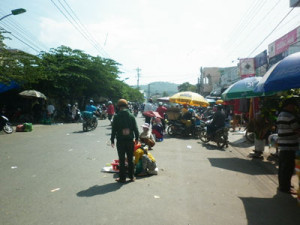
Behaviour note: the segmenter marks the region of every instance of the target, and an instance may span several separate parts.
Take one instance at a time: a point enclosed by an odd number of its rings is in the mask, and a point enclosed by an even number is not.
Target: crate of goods
[[[180,116],[180,109],[178,108],[171,108],[169,109],[168,109],[166,113],[168,117],[168,120],[178,120]]]
[[[24,125],[22,124],[18,125],[16,127],[16,132],[23,132],[24,130]]]
[[[111,163],[113,171],[117,171],[118,173],[119,169],[119,160],[115,160]]]
[[[32,123],[25,123],[23,124],[24,126],[24,131],[27,132],[31,132],[32,130]]]

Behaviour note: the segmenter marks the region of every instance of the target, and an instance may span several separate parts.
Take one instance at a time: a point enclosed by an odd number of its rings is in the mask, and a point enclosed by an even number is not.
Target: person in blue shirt
[[[94,103],[94,101],[92,100],[90,100],[90,103],[86,106],[85,111],[94,112],[97,110],[97,107],[93,105]]]

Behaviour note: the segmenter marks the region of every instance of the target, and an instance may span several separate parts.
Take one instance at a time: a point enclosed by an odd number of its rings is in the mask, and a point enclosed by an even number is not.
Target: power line
[[[96,45],[92,42],[86,34],[83,33],[85,32],[83,32],[73,23],[71,19],[67,18],[69,17],[61,10],[61,8],[52,0],[51,1],[54,5],[63,15],[71,24],[88,42],[102,55],[102,54],[101,50],[100,52]],[[61,4],[60,0],[59,3]]]
[[[32,49],[38,53],[40,52],[40,51],[36,49],[29,44],[19,38],[5,29],[2,27],[0,27],[1,28],[15,38],[20,41],[24,44],[28,46],[28,47]]]
[[[251,14],[251,13],[257,6],[258,3],[259,5],[260,0],[257,0],[257,1],[253,3],[253,5],[249,8],[248,9],[244,14],[244,16],[240,21],[238,25],[234,28],[230,36],[231,37],[230,40],[234,40],[232,39],[236,40],[236,37],[241,34],[240,31],[243,27],[245,23],[248,23],[248,18]],[[235,43],[235,41],[228,47],[231,48]]]
[[[65,11],[77,25],[77,26],[84,34],[89,40],[96,49],[100,52],[103,50],[98,47],[96,42],[90,38],[87,31],[83,29],[81,23],[78,22],[63,4],[62,4],[60,0],[58,0],[58,1]],[[66,4],[66,1],[65,2]]]
[[[11,32],[10,33],[11,35],[13,31],[14,32],[17,35],[32,46],[34,46],[34,48],[40,50],[38,51],[43,51],[41,47],[37,45],[34,41],[29,38],[28,38],[21,33],[23,32],[20,32],[12,27],[14,25],[10,25],[5,22],[2,23],[7,27],[7,30],[8,28]]]
[[[20,25],[19,25],[12,17],[4,21],[0,21],[3,23],[3,27],[7,27],[7,29],[13,32],[21,38],[28,42],[37,49],[39,49],[41,52],[43,48],[44,49],[48,49],[44,45],[37,41],[33,35]],[[1,14],[2,13],[4,12],[0,10]]]
[[[66,0],[63,0],[74,16],[76,18],[83,29],[90,37],[92,41],[96,44],[96,46],[102,50],[108,57],[109,55],[107,53],[95,39],[94,37],[89,31],[86,27],[80,20],[74,11],[71,7],[67,2]],[[107,34],[106,37],[107,39]],[[75,22],[75,19],[74,20]]]
[[[240,49],[239,48],[242,43],[245,43],[245,39],[243,39],[235,38],[235,41],[230,48],[232,49],[226,55],[223,59],[222,61],[224,61],[227,57],[232,55],[235,51],[236,49]],[[268,11],[262,19],[258,21],[259,25],[262,24],[261,21],[265,21],[263,20],[273,11],[275,7],[279,4],[280,0],[276,2],[271,9],[271,10]],[[251,31],[247,33],[252,34],[253,31],[259,27],[256,24]],[[257,15],[257,13],[262,9],[262,5],[261,8],[252,15]],[[245,27],[249,26],[250,23],[248,22]],[[250,36],[251,35],[247,35],[246,38],[249,38]],[[242,32],[246,29],[244,29],[240,31]],[[241,33],[238,34],[241,36]],[[257,7],[258,6],[254,7],[257,8]],[[239,40],[241,41],[238,41]]]
[[[286,18],[294,9],[294,6],[280,21],[270,33],[265,37],[253,51],[249,54],[247,58],[251,56],[252,54],[253,53],[257,50],[266,39],[275,31],[278,27]]]

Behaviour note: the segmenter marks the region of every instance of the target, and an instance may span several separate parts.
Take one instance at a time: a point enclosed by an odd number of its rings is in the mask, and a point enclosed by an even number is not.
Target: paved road
[[[36,125],[32,132],[26,133],[0,134],[0,225],[42,225],[46,224],[79,225],[127,224],[166,225],[230,224],[234,225],[253,224],[257,225],[264,224],[299,224],[300,207],[296,205],[296,200],[289,195],[276,193],[277,182],[272,163],[251,160],[245,157],[246,148],[236,148],[242,136],[231,136],[234,144],[224,151],[218,149],[212,145],[202,145],[201,141],[193,139],[186,139],[166,138],[162,143],[157,143],[152,153],[157,160],[160,175],[137,179],[134,183],[119,184],[114,181],[116,174],[100,172],[103,167],[117,157],[116,151],[106,144],[109,139],[110,127],[107,121],[99,121],[99,127],[94,131],[86,133],[81,132],[81,124],[69,124],[45,126]],[[142,118],[138,117],[139,126],[143,123]]]

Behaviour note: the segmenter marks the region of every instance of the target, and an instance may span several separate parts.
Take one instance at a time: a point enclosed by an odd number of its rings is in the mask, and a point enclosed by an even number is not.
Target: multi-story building
[[[204,96],[210,95],[215,96],[220,96],[221,93],[233,83],[239,80],[238,70],[237,67],[228,67],[224,68],[214,67],[206,67],[208,68],[203,68],[202,72],[201,93]]]

